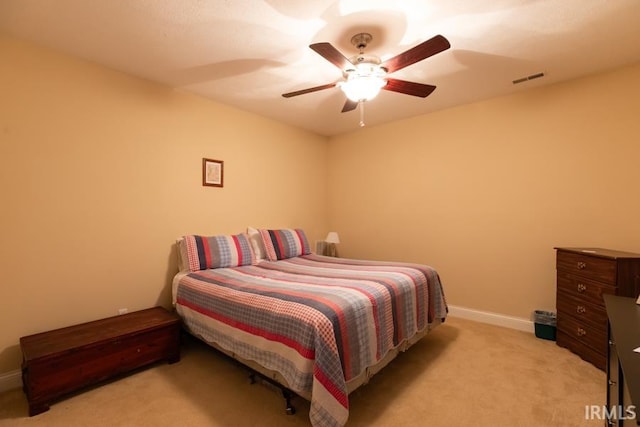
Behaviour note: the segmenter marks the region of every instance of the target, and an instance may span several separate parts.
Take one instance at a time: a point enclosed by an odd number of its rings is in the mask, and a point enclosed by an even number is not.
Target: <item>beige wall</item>
[[[433,265],[440,272],[450,304],[529,319],[534,308],[555,309],[555,246],[595,246],[640,252],[640,65],[608,73],[464,106],[368,129],[331,139],[329,149],[329,226],[340,233],[342,256],[422,262]]]
[[[0,36],[0,183],[2,196],[0,254],[4,303],[0,315],[0,374],[19,368],[19,336],[115,314],[118,307],[133,310],[169,302],[169,282],[176,268],[173,238],[188,233],[235,233],[248,226],[303,226],[313,242],[331,229],[340,232],[342,256],[424,262],[440,271],[450,304],[526,318],[534,308],[555,308],[554,246],[601,246],[640,252],[640,200],[638,196],[640,145],[640,66],[469,105],[327,139],[215,103]],[[201,157],[225,160],[225,188],[201,187]]]
[[[0,36],[0,186],[2,205],[0,212],[0,250],[2,309],[0,313],[0,374],[20,368],[19,336],[116,314],[119,307],[134,310],[170,302],[170,281],[177,267],[172,245],[176,237],[190,233],[217,234],[242,232],[249,225],[260,227],[303,227],[312,241],[326,235],[326,173],[327,139],[193,96]],[[201,186],[201,161],[203,157],[225,160],[224,189]]]

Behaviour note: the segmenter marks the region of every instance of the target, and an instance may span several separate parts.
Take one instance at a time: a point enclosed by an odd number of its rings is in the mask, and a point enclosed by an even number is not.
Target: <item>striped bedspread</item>
[[[313,426],[342,426],[347,422],[349,405],[346,383],[417,333],[446,318],[447,308],[438,273],[426,265],[333,258],[311,254],[273,262],[263,261],[255,265],[204,270],[187,274],[180,279],[175,290],[176,308],[191,332],[245,359],[252,360],[269,369],[280,373],[293,391],[311,398],[310,420]]]

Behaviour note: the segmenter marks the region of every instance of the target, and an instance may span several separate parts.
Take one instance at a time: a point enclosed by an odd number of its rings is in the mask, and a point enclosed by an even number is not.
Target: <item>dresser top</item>
[[[563,251],[604,258],[619,259],[625,258],[636,259],[640,259],[640,254],[636,253],[614,250],[602,248],[586,247],[555,247],[556,250]]]

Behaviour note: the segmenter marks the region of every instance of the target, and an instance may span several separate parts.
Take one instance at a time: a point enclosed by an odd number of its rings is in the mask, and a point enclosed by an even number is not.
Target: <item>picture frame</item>
[[[205,186],[219,187],[223,187],[224,181],[224,162],[220,160],[211,159],[207,158],[203,158],[202,165],[202,185]]]

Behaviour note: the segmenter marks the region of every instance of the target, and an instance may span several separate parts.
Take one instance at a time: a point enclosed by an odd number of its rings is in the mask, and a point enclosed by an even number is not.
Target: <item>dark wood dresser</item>
[[[64,395],[82,388],[117,376],[157,361],[166,360],[170,363],[177,362],[180,358],[180,318],[161,307],[156,307],[148,309],[19,338],[23,357],[22,371],[23,385],[29,405],[29,415],[32,416],[48,410],[52,401]]]
[[[640,254],[600,248],[555,248],[557,252],[557,293],[556,297],[557,319],[557,344],[572,351],[602,370],[606,370],[607,350],[607,316],[603,299],[603,294],[637,297],[640,292]]]

